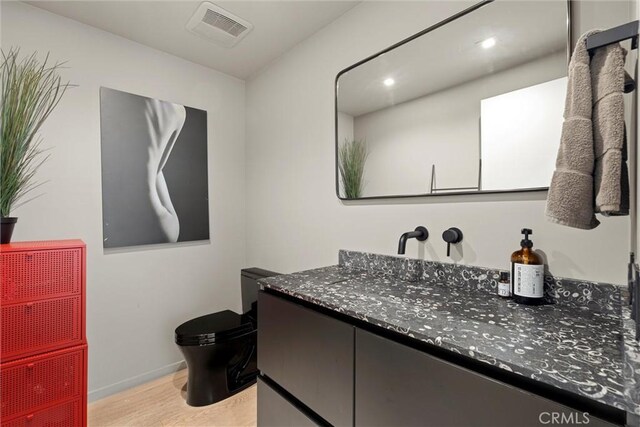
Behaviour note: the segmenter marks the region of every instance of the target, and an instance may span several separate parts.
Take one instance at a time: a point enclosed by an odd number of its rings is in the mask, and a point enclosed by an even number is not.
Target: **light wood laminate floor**
[[[186,387],[186,370],[182,370],[173,374],[91,403],[88,409],[88,423],[90,427],[123,426],[208,426],[256,426],[257,394],[255,385],[219,403],[199,408],[188,406],[185,401]]]

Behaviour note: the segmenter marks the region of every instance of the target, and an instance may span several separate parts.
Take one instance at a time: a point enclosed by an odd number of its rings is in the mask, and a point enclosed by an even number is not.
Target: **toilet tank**
[[[255,319],[255,314],[257,302],[257,298],[259,287],[257,281],[262,278],[270,277],[280,275],[280,273],[278,273],[254,267],[254,268],[241,269],[241,284],[242,306],[242,310],[243,314],[253,310],[254,314],[252,317]]]

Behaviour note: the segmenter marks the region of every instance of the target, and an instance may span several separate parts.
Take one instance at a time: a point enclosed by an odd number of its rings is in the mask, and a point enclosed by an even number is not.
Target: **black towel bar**
[[[601,32],[588,36],[586,42],[587,49],[590,53],[595,49],[615,43],[629,39],[633,40],[632,41],[631,49],[638,49],[639,20],[636,20]]]

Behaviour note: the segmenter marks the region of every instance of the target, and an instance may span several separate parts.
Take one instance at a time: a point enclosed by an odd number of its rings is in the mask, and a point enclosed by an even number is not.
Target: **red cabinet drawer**
[[[2,423],[4,427],[73,427],[82,425],[82,414],[81,399],[77,399],[61,404],[60,404],[9,420]]]
[[[1,400],[0,405],[3,422],[18,416],[27,416],[32,414],[35,419],[35,412],[52,405],[56,405],[76,397],[83,400],[83,394],[86,393],[85,386],[84,370],[86,362],[86,346],[81,346],[19,360],[2,365],[0,375],[1,385]]]
[[[81,344],[83,339],[81,295],[70,297],[46,300],[41,300],[31,303],[25,303],[0,306],[2,328],[1,333],[0,357],[3,362],[21,357],[27,356],[62,347]]]
[[[66,296],[80,293],[82,289],[82,267],[83,259],[82,248],[30,251],[0,252],[0,274],[1,300],[3,304]]]

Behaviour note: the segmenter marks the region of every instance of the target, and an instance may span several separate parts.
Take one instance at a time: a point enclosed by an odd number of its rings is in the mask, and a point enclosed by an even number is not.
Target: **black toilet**
[[[229,310],[222,311],[192,319],[178,326],[175,331],[175,341],[184,355],[188,371],[187,394],[187,403],[191,406],[205,406],[222,400],[238,392],[255,383],[257,375],[256,356],[257,322],[257,307],[258,279],[279,275],[277,273],[257,268],[250,268],[241,270],[242,315]]]

